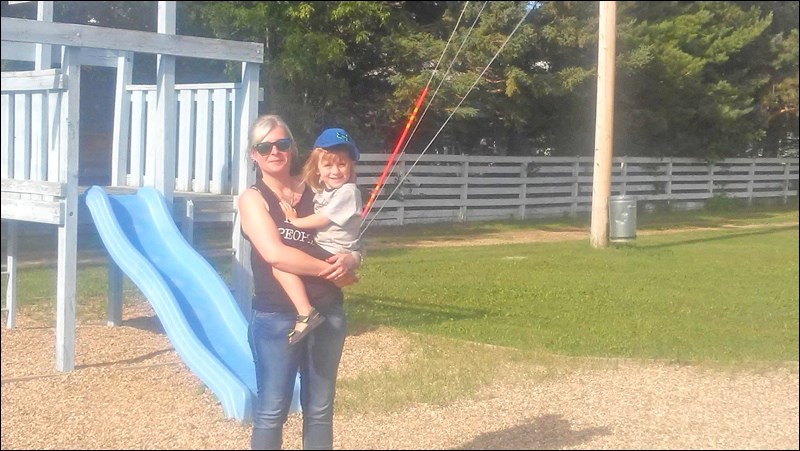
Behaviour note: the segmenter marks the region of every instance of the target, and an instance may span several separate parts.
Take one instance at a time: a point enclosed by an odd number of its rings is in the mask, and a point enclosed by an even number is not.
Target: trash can
[[[630,197],[624,196],[612,196],[609,200],[609,239],[613,241],[623,241],[635,239],[636,235],[636,229],[637,209],[636,200]]]

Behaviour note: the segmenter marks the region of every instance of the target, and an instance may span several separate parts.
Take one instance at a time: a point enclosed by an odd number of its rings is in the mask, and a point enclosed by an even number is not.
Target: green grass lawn
[[[368,325],[386,325],[406,330],[528,350],[540,350],[570,356],[625,357],[707,361],[798,360],[798,230],[796,226],[712,231],[691,231],[638,237],[633,243],[595,250],[586,241],[576,241],[468,247],[376,250],[371,253],[361,273],[363,281],[348,289],[348,312],[353,323]]]
[[[370,229],[368,236],[369,254],[360,272],[361,282],[346,289],[346,307],[352,334],[378,327],[390,327],[407,337],[412,354],[400,367],[340,381],[336,411],[383,411],[412,403],[443,403],[472,394],[495,378],[522,373],[529,377],[546,377],[595,360],[583,357],[650,359],[716,366],[795,366],[798,359],[798,212],[796,208],[744,209],[639,216],[638,230],[670,230],[670,233],[643,233],[627,243],[596,250],[585,240],[435,248],[397,246],[419,240],[465,239],[506,230],[556,231],[590,227],[585,220],[509,221]],[[18,278],[20,313],[53,322],[55,317],[55,268],[45,266],[22,267]],[[107,282],[105,265],[95,262],[81,265],[78,274],[78,314],[81,319],[99,320],[105,316]],[[127,277],[124,282],[127,303],[145,302]],[[686,227],[717,227],[725,225],[748,226],[713,230],[682,229]],[[212,261],[225,278],[227,271],[224,260]]]
[[[798,357],[798,232],[797,222],[798,209],[761,208],[644,216],[639,221],[641,230],[735,224],[749,227],[718,230],[688,230],[662,234],[641,234],[631,242],[596,250],[585,240],[439,248],[381,247],[380,240],[391,240],[393,244],[416,240],[473,236],[504,230],[554,230],[581,227],[580,221],[514,221],[371,229],[370,242],[377,242],[360,271],[361,283],[347,288],[347,311],[354,330],[384,325],[406,331],[509,347],[519,350],[578,356],[653,358],[686,361],[796,361]],[[18,287],[20,308],[52,318],[55,295],[55,270],[52,266],[21,269]],[[103,318],[106,306],[106,269],[104,264],[83,264],[78,274],[78,314],[85,318]],[[125,286],[130,302],[142,302],[137,289],[126,278]],[[216,263],[225,276],[225,264]]]

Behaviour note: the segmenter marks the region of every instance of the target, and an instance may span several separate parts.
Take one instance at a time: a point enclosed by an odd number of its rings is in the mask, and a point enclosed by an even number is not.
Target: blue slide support
[[[97,230],[110,256],[150,302],[175,350],[187,366],[219,399],[225,416],[244,422],[252,420],[252,408],[257,392],[252,354],[247,338],[248,323],[225,282],[218,273],[185,239],[176,226],[162,194],[152,187],[140,187],[135,194],[115,195],[109,196],[101,187],[93,186],[86,191],[85,200]],[[299,411],[299,380],[298,376],[291,411]]]

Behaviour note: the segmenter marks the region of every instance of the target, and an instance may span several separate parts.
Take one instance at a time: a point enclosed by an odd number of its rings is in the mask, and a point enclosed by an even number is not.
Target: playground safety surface
[[[778,368],[744,371],[716,370],[666,362],[615,361],[607,364],[569,371],[544,380],[532,380],[521,374],[505,374],[473,396],[445,406],[416,405],[383,415],[337,414],[335,421],[335,449],[798,449],[798,374],[797,361]],[[112,328],[99,323],[78,323],[75,371],[65,373],[54,372],[54,329],[22,314],[16,329],[2,329],[2,449],[249,449],[249,426],[223,418],[220,405],[181,362],[147,303],[126,307],[123,326]],[[403,364],[403,356],[410,352],[406,334],[383,328],[348,336],[339,378],[352,378],[365,372],[382,371]],[[299,416],[291,415],[285,430],[284,449],[301,449]]]

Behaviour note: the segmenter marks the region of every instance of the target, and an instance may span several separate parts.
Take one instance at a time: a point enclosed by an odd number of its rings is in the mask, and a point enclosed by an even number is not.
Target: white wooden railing
[[[158,33],[2,17],[3,58],[23,58],[33,50],[47,49],[47,55],[37,59],[35,71],[2,74],[2,157],[2,219],[7,223],[21,220],[58,226],[58,247],[56,337],[56,367],[60,372],[74,369],[74,358],[79,190],[78,181],[81,65],[97,63],[118,68],[113,145],[112,186],[155,186],[171,204],[177,184],[184,182],[201,192],[216,192],[234,194],[247,187],[252,176],[239,152],[247,146],[247,128],[257,115],[260,67],[263,61],[263,44],[174,35],[175,2],[159,2]],[[181,57],[207,59],[241,63],[241,83],[204,87],[197,91],[210,92],[214,113],[181,115],[181,88],[175,86],[175,59]],[[142,101],[131,101],[128,95],[139,88],[130,87],[132,56],[138,53],[157,55],[156,86],[140,89]],[[237,300],[244,297],[249,304],[249,248],[243,238],[234,232],[233,278]],[[191,163],[182,164],[177,152],[178,146],[196,147],[198,143],[180,137],[177,122],[185,120],[180,124],[197,131],[194,139],[211,139],[208,149],[187,154],[192,161],[210,161],[193,168]],[[110,266],[109,321],[119,323],[121,300],[121,273]],[[61,50],[60,69],[46,69],[53,48]],[[203,135],[206,127],[193,122],[203,120],[222,125],[219,132]],[[8,228],[9,248],[14,246],[17,226]],[[131,112],[136,104],[146,111],[144,120]],[[10,287],[14,284],[16,268],[9,267]],[[222,153],[218,155],[216,139],[225,139]],[[199,93],[197,110],[201,109],[205,93]],[[130,143],[143,137],[147,138],[137,146]]]
[[[370,227],[423,223],[574,216],[591,211],[592,193],[592,159],[588,157],[506,157],[419,155],[406,154],[399,158],[366,220]],[[613,159],[611,195],[636,200],[642,211],[647,212],[667,203],[671,209],[689,209],[702,208],[708,200],[717,197],[743,199],[750,203],[763,199],[784,203],[798,197],[798,158],[727,159],[715,162],[686,158],[617,157]],[[190,241],[195,223],[232,222],[235,217],[234,197],[195,195],[185,200],[185,206],[176,205],[176,220]],[[357,166],[359,186],[366,203],[388,159],[388,154],[363,154]]]
[[[238,133],[239,121],[235,106],[242,89],[238,83],[216,83],[212,84],[175,85],[178,121],[176,151],[177,156],[175,190],[194,193],[233,194],[234,183],[233,160],[240,155],[237,150],[241,143]],[[129,135],[121,138],[115,137],[113,161],[122,162],[114,166],[111,180],[122,182],[117,185],[136,187],[154,184],[155,163],[152,158],[147,158],[147,150],[157,128],[148,118],[153,117],[157,103],[155,85],[127,85],[121,99],[125,115],[130,117],[128,129],[121,132]]]
[[[507,157],[419,155],[407,154],[400,158],[367,219],[373,225],[399,225],[411,223],[557,217],[591,211],[593,161],[591,157]],[[749,203],[760,198],[771,198],[783,202],[798,195],[798,158],[727,159],[715,162],[685,158],[615,157],[612,166],[612,196],[627,196],[638,201],[644,209],[668,202],[674,208],[697,208],[713,197],[745,198]],[[366,201],[389,157],[382,154],[362,154],[358,167],[358,182]]]

